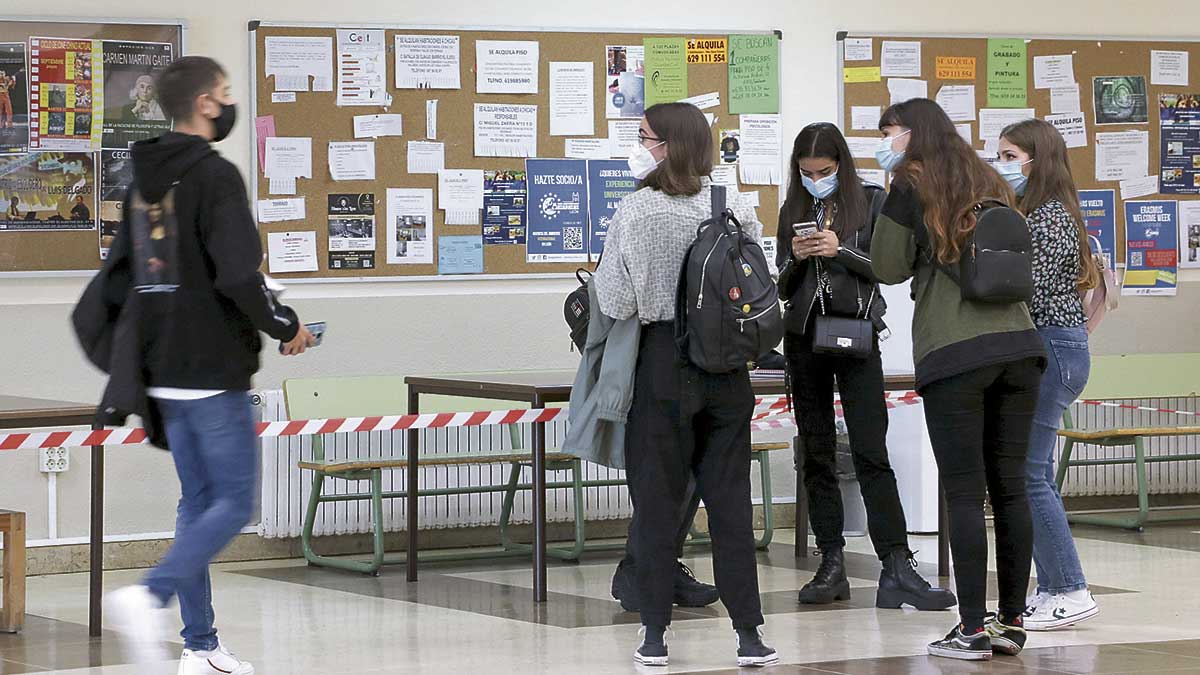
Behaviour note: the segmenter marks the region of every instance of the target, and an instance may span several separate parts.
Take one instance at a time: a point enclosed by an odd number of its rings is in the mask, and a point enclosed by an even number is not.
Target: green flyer
[[[1027,57],[1026,44],[1023,39],[994,39],[987,40],[987,106],[991,108],[1027,108]]]
[[[668,37],[664,38],[644,38],[644,50],[645,94],[647,107],[660,103],[669,103],[678,101],[688,97],[686,54],[686,39],[682,37]]]
[[[779,57],[778,38],[773,34],[757,35],[731,35],[729,45],[729,114],[777,114],[779,110]]]

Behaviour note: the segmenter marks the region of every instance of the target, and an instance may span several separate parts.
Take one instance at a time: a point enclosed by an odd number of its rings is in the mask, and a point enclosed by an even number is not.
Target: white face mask
[[[651,151],[639,142],[632,150],[628,159],[628,164],[636,180],[641,180],[647,177],[658,165],[660,161],[655,159]],[[665,141],[661,141],[652,147],[657,148],[665,143]]]

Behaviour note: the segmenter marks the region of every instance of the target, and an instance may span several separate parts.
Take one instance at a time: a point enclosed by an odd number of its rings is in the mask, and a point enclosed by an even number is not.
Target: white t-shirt
[[[190,389],[170,387],[148,387],[147,392],[148,396],[159,399],[178,400],[196,400],[213,397],[224,393],[228,390]]]

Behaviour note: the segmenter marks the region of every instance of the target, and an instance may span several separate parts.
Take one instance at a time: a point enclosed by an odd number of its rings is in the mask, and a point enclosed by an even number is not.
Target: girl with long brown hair
[[[898,284],[911,278],[915,307],[912,327],[917,388],[923,399],[926,422],[947,502],[960,622],[947,636],[928,645],[930,655],[973,660],[991,659],[994,650],[1014,655],[1024,647],[1023,615],[1032,554],[1031,522],[1024,477],[1030,431],[1045,359],[1042,343],[1024,303],[987,303],[964,300],[957,282],[946,270],[956,266],[976,225],[976,206],[988,200],[1016,206],[1016,197],[1006,181],[961,138],[943,110],[930,99],[914,99],[888,107],[878,124],[883,136],[875,157],[894,178],[872,238],[872,268],[883,283]],[[984,511],[984,498],[989,499],[994,513],[997,573],[1000,593],[999,612],[989,616],[986,605],[988,542]]]
[[[997,168],[1020,196],[1020,209],[1026,214],[1032,235],[1035,291],[1030,306],[1032,318],[1044,343],[1049,365],[1042,379],[1026,465],[1026,482],[1033,523],[1033,555],[1037,573],[1037,592],[1027,603],[1024,621],[1026,630],[1049,630],[1066,627],[1095,616],[1100,611],[1087,586],[1056,482],[1053,459],[1059,426],[1065,409],[1078,398],[1087,383],[1090,366],[1087,320],[1079,290],[1094,288],[1100,283],[1100,272],[1093,258],[1063,138],[1050,123],[1033,118],[1005,127],[999,140]]]

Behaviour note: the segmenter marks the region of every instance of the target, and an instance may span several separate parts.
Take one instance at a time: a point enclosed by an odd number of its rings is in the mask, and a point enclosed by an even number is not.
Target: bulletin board
[[[281,278],[297,280],[364,280],[427,278],[439,275],[437,238],[443,235],[480,235],[481,225],[445,225],[445,212],[438,208],[438,175],[407,172],[407,142],[431,140],[445,143],[445,169],[525,170],[525,157],[477,157],[474,153],[474,104],[481,103],[537,105],[537,158],[565,158],[564,138],[586,138],[582,135],[550,136],[550,62],[592,62],[594,66],[594,138],[608,136],[605,96],[607,45],[642,45],[644,37],[728,38],[706,32],[634,33],[584,30],[486,29],[388,26],[361,24],[295,26],[253,21],[249,26],[252,58],[254,117],[273,116],[276,137],[312,137],[312,179],[298,178],[295,196],[305,198],[305,220],[259,223],[265,252],[269,233],[308,231],[316,233],[318,271],[275,274]],[[336,43],[336,28],[386,29],[387,91],[393,97],[390,107],[337,106],[336,71],[334,91],[297,93],[296,103],[272,103],[276,79],[265,74],[265,39],[272,36],[330,37]],[[373,193],[375,197],[375,262],[372,269],[329,269],[327,195]],[[459,35],[460,89],[396,89],[394,35]],[[388,188],[428,188],[434,191],[432,234],[429,238],[434,263],[387,264],[386,192]],[[538,90],[537,94],[477,94],[475,72],[477,40],[526,40],[539,42]],[[403,121],[403,135],[375,138],[375,181],[333,181],[327,166],[329,141],[354,141],[353,118],[357,115],[400,113]],[[722,105],[704,110],[717,116],[712,126],[715,152],[721,129],[739,129],[739,116],[728,113],[728,63],[693,63],[687,65],[687,96],[719,92]],[[589,263],[526,263],[527,245],[485,245],[483,276],[541,275],[571,273]],[[779,199],[779,185],[741,185],[741,191],[758,191],[765,237],[774,235]],[[252,143],[255,200],[269,198],[269,183],[260,164],[258,143]],[[436,139],[426,139],[426,100],[438,99]],[[781,35],[772,31],[739,31],[743,34]]]
[[[92,214],[97,220],[97,227],[90,230],[50,231],[0,231],[0,274],[8,276],[33,276],[49,273],[65,273],[86,274],[99,268],[101,261],[99,250],[99,207]],[[0,16],[0,42],[28,42],[30,37],[49,37],[170,43],[173,54],[182,55],[185,49],[185,22],[181,20],[84,19],[77,21],[62,19],[38,19]],[[97,189],[99,185],[99,153],[92,153]]]
[[[1079,190],[1114,190],[1117,253],[1114,264],[1125,265],[1125,214],[1119,180],[1097,181],[1096,164],[1096,132],[1146,131],[1149,137],[1148,150],[1149,160],[1144,175],[1159,175],[1161,148],[1159,94],[1200,94],[1200,42],[1140,39],[1024,37],[1025,46],[1026,104],[1011,107],[1033,108],[1038,119],[1051,114],[1051,88],[1035,88],[1035,57],[1071,55],[1075,80],[1079,88],[1079,111],[1083,116],[1086,129],[1086,145],[1068,150],[1073,176]],[[882,111],[890,104],[889,77],[876,77],[871,82],[850,82],[862,78],[860,68],[880,68],[883,41],[920,42],[920,74],[916,79],[928,81],[928,98],[934,99],[944,85],[975,85],[975,111],[990,107],[988,99],[988,68],[989,36],[929,36],[887,35],[846,32],[838,34],[838,75],[841,123],[848,136],[879,138],[878,130],[853,129],[851,115],[853,106],[879,106]],[[1138,123],[1097,124],[1094,78],[1144,77],[1147,121]],[[1163,85],[1152,82],[1151,51],[1187,52],[1191,78],[1187,85]],[[847,39],[868,38],[872,40],[870,60],[846,60]],[[1200,195],[1152,193],[1130,199],[1186,201],[1200,199]],[[974,148],[985,151],[978,114],[973,122],[956,121],[955,124],[970,124]],[[860,168],[879,169],[874,158],[858,158]],[[1181,237],[1177,242],[1182,256],[1187,242]],[[1106,123],[1114,118],[1106,111],[1101,116]]]

